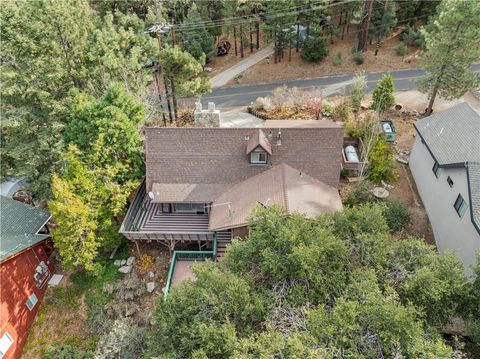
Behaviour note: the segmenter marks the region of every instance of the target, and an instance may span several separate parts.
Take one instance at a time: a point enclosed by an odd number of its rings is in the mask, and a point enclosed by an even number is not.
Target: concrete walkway
[[[246,70],[259,62],[265,58],[273,53],[273,47],[271,45],[251,55],[228,69],[218,74],[211,79],[212,87],[214,89],[221,87],[227,84],[231,80]]]

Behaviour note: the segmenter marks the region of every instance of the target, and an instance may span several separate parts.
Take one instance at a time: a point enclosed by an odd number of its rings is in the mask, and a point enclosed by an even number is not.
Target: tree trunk
[[[237,38],[236,27],[235,24],[233,30],[234,36],[234,44],[235,56],[238,56],[237,43]]]
[[[340,10],[340,16],[338,26],[339,28],[342,24],[343,16],[343,5]]]
[[[256,49],[258,50],[260,48],[259,41],[260,34],[259,31],[259,25],[258,20],[255,24],[256,28]]]
[[[345,17],[344,19],[344,23],[343,23],[341,39],[342,41],[344,38],[345,32],[347,25],[349,21],[349,12],[347,12]],[[348,30],[347,31],[348,33]]]
[[[173,109],[174,113],[175,123],[177,123],[178,119],[178,106],[176,96],[175,86],[174,81],[172,76],[170,79],[170,83],[172,91],[172,95]]]
[[[245,57],[244,56],[243,39],[243,28],[241,23],[240,25],[240,50],[241,58]]]
[[[438,90],[438,86],[439,88],[438,81],[434,88],[431,96],[429,102],[428,106],[426,110],[426,116],[429,116],[433,111],[433,106]]]
[[[299,46],[300,34],[299,23],[297,23],[297,27],[296,40],[296,51],[298,54],[299,50]]]
[[[291,57],[292,59],[291,55],[292,51],[290,50],[292,50],[292,46],[290,45],[292,45],[290,41],[289,44],[289,62],[291,62]]]
[[[387,12],[388,4],[388,0],[385,0],[384,13],[382,18],[382,22],[380,27],[377,33],[377,41],[376,45],[375,56],[377,56],[379,50],[381,39],[383,35],[384,30],[386,25]]]
[[[249,31],[250,47],[250,52],[253,53],[253,35],[251,23],[249,23]]]
[[[159,80],[160,72],[160,66],[158,66],[158,70],[156,71],[155,72],[155,80],[157,89],[158,97],[160,102],[160,106],[162,114],[163,122],[164,122],[164,126],[166,126],[167,122],[163,105],[161,93],[160,78]]]
[[[164,83],[166,96],[167,105],[169,113],[170,122],[173,122],[174,118],[173,117],[171,105],[170,100],[170,92],[168,86],[168,81],[164,74]]]
[[[277,64],[278,49],[277,46],[277,33],[275,28],[274,35],[274,64]]]
[[[347,35],[349,32],[349,27],[350,25],[349,16],[351,14],[347,13]]]
[[[358,42],[357,51],[362,52],[366,52],[367,50],[368,36],[368,32],[370,23],[371,15],[373,0],[366,0],[365,5],[364,16],[362,20],[361,27],[358,37]]]

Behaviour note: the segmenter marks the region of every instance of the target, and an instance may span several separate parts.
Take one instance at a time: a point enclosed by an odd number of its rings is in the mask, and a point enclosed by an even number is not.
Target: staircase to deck
[[[225,253],[227,245],[231,243],[232,238],[232,234],[231,231],[221,231],[216,233],[216,243],[217,247],[216,252],[217,258],[222,258]]]

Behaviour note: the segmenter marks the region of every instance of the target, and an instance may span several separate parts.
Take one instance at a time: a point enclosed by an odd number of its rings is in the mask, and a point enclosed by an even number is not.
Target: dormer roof
[[[258,129],[248,141],[247,145],[246,152],[247,155],[259,147],[260,147],[264,150],[269,154],[271,155],[272,154],[272,150],[271,145],[269,141],[264,132],[260,129]]]

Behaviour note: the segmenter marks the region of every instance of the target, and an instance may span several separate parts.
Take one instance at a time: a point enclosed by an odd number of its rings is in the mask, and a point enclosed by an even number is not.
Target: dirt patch
[[[408,165],[398,162],[396,168],[397,178],[395,181],[388,183],[389,198],[396,200],[404,204],[409,210],[412,220],[403,233],[395,237],[402,238],[406,235],[423,238],[428,244],[435,245],[433,233],[428,217],[419,195]],[[394,111],[396,110],[385,111],[381,116],[382,120],[391,120],[396,130],[396,137],[394,142],[389,143],[393,150],[396,157],[407,160],[415,139],[415,132],[413,124],[420,117],[406,114],[402,111]],[[341,192],[343,199],[358,183],[345,180],[344,179],[341,184]]]
[[[60,344],[68,344],[77,346],[83,349],[89,347],[91,342],[91,336],[88,332],[86,323],[87,315],[87,307],[83,296],[79,298],[71,298],[75,301],[71,303],[59,303],[58,292],[51,288],[47,291],[35,320],[30,329],[27,343],[23,351],[22,358],[29,359],[36,359],[41,358],[44,350],[52,346]],[[72,283],[67,273],[61,282],[59,287],[63,290],[70,288]],[[70,301],[67,297],[63,299]]]
[[[362,71],[371,72],[391,71],[396,70],[413,68],[417,67],[419,62],[417,58],[418,50],[410,48],[408,54],[404,57],[396,55],[396,49],[400,42],[398,34],[387,39],[383,42],[377,56],[374,55],[375,49],[375,45],[370,45],[367,52],[364,55],[364,63],[357,66],[352,57],[352,50],[357,42],[357,33],[349,33],[343,40],[337,39],[334,44],[330,44],[329,55],[321,62],[316,64],[302,60],[299,53],[292,49],[292,58],[290,63],[288,60],[288,50],[285,51],[284,59],[280,63],[274,64],[273,59],[269,59],[269,63],[265,60],[253,66],[237,81],[231,81],[231,84],[252,84],[266,82],[273,82],[285,80],[303,79],[329,75],[337,75],[350,74]],[[334,65],[332,59],[338,51],[342,54],[342,61],[340,65]]]
[[[23,352],[22,358],[31,359],[41,358],[45,350],[53,346],[69,344],[83,350],[94,350],[99,337],[89,333],[88,322],[88,314],[90,309],[86,301],[86,292],[82,292],[77,288],[67,272],[63,272],[65,276],[58,287],[48,289],[34,322],[30,329],[28,340]],[[106,307],[109,317],[114,313],[121,313],[120,316],[126,316],[126,312],[140,326],[144,327],[150,325],[155,302],[159,296],[163,296],[162,289],[165,285],[169,267],[169,257],[168,250],[159,244],[152,243],[139,245],[141,254],[152,258],[144,263],[139,257],[135,246],[130,246],[130,254],[137,257],[134,271],[139,276],[138,285],[141,290],[141,294],[134,296],[133,300],[123,301],[116,299],[116,291]],[[128,287],[130,274],[125,274],[114,285]],[[148,293],[145,285],[149,282],[155,282],[155,289],[153,293]],[[63,271],[57,269],[57,273]]]

